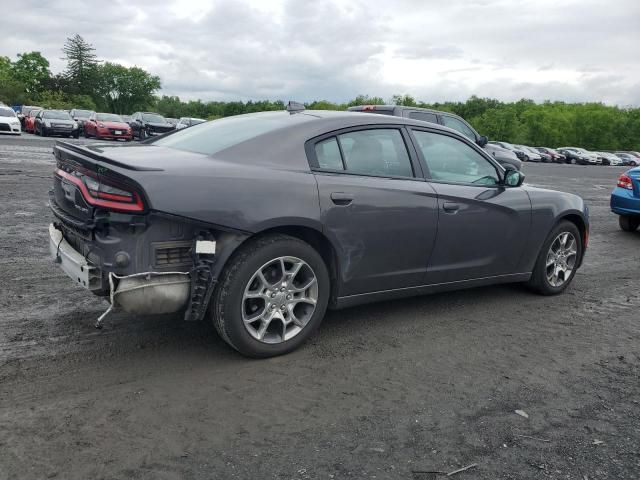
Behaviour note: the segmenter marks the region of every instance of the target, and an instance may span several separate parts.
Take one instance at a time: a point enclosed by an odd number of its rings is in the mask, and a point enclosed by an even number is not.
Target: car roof
[[[354,111],[361,112],[364,110],[371,109],[383,111],[387,111],[391,112],[397,109],[400,110],[404,110],[421,111],[429,113],[438,114],[442,114],[462,118],[458,115],[454,113],[445,111],[430,109],[422,107],[413,106],[395,105],[360,105],[356,106],[348,107],[348,111]]]
[[[233,159],[239,157],[254,158],[256,162],[280,165],[287,163],[287,159],[305,158],[304,162],[300,164],[308,167],[304,147],[307,141],[315,138],[334,134],[343,129],[355,127],[400,126],[411,126],[446,133],[472,145],[481,150],[477,145],[456,130],[437,124],[403,117],[364,113],[353,111],[307,110],[290,113],[284,110],[244,114],[236,117],[264,116],[266,121],[269,117],[279,121],[280,125],[275,129],[249,139],[216,154],[217,157]],[[212,124],[226,119],[219,119],[207,124]]]

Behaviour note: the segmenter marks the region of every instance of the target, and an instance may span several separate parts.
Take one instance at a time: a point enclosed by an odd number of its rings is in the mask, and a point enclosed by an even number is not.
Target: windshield
[[[5,108],[0,108],[0,117],[16,117],[16,116],[15,112],[11,109]]]
[[[156,114],[142,114],[142,119],[147,122],[156,123],[167,123],[167,122],[163,116]]]
[[[27,116],[34,117],[36,116],[43,110],[39,109],[32,109],[29,113],[29,115]]]
[[[291,115],[286,112],[264,112],[252,114],[234,116],[199,124],[192,127],[183,129],[169,136],[158,140],[153,144],[198,153],[212,155],[225,149],[258,136],[278,129],[297,124],[301,122],[310,121],[313,117],[302,114]]]
[[[89,118],[93,113],[92,111],[84,110],[75,110],[74,113],[74,117],[85,118]]]
[[[118,122],[123,123],[123,122],[122,118],[118,115],[114,114],[108,114],[100,113],[96,115],[96,119],[97,121],[108,122]]]
[[[61,111],[45,111],[43,114],[43,118],[51,119],[70,120],[71,120],[71,118],[67,112]]]

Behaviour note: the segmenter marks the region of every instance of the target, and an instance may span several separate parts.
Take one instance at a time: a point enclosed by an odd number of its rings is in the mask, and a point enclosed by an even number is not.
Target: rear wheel
[[[636,231],[640,225],[640,217],[623,216],[619,216],[619,226],[623,231],[632,232]]]
[[[543,295],[553,295],[561,293],[572,281],[582,254],[583,246],[579,230],[574,223],[564,220],[552,229],[541,249],[528,285],[533,290]]]
[[[310,337],[320,324],[325,313],[329,297],[330,283],[327,268],[321,256],[308,244],[296,238],[285,235],[278,234],[261,237],[246,244],[229,260],[229,265],[222,274],[214,296],[211,310],[215,327],[222,338],[230,345],[244,355],[261,358],[285,354],[295,349]]]

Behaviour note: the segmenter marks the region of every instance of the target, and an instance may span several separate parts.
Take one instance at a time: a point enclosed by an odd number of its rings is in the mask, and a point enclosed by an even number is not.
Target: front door
[[[454,136],[439,132],[413,129],[412,133],[416,141],[416,146],[425,164],[430,182],[438,195],[438,235],[428,268],[425,283],[433,284],[475,279],[517,273],[520,261],[526,244],[531,222],[531,205],[527,192],[519,187],[507,187],[500,184],[499,167],[484,155],[478,147]]]

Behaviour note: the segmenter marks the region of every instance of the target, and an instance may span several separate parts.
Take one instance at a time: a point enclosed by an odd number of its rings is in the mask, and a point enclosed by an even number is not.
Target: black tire
[[[583,248],[583,239],[577,226],[573,223],[566,220],[562,220],[553,228],[547,237],[540,251],[531,277],[527,284],[530,289],[542,295],[556,295],[562,293],[572,281],[576,273],[578,264],[582,258]],[[563,232],[567,232],[572,234],[576,240],[577,246],[576,263],[568,279],[560,286],[554,286],[549,283],[546,272],[546,267],[547,255],[552,244],[558,236]]]
[[[142,141],[146,139],[147,137],[146,130],[143,128],[145,127],[141,127],[139,131],[139,140]]]
[[[40,134],[42,137],[46,137],[47,135],[46,128],[43,126],[41,126]]]
[[[71,136],[73,136],[73,138],[78,139],[80,135],[80,134],[81,133],[77,132]]]
[[[325,314],[330,294],[330,281],[326,265],[317,251],[308,244],[294,237],[281,234],[272,234],[250,240],[237,251],[229,260],[219,279],[209,310],[215,327],[221,338],[243,355],[256,358],[263,358],[286,354],[296,349],[310,337],[319,326]],[[318,284],[318,296],[315,310],[305,326],[296,336],[283,342],[270,344],[255,339],[247,330],[242,319],[242,305],[245,288],[250,279],[260,268],[271,260],[283,256],[294,256],[306,262],[314,271]]]
[[[619,225],[622,230],[628,232],[635,232],[640,226],[640,217],[624,216],[620,215],[619,218]]]
[[[571,164],[573,165],[577,164],[577,160],[574,158],[573,157],[570,161]]]
[[[86,139],[90,138],[90,136],[87,132],[86,129],[83,129],[83,134],[84,138],[88,138]]]

